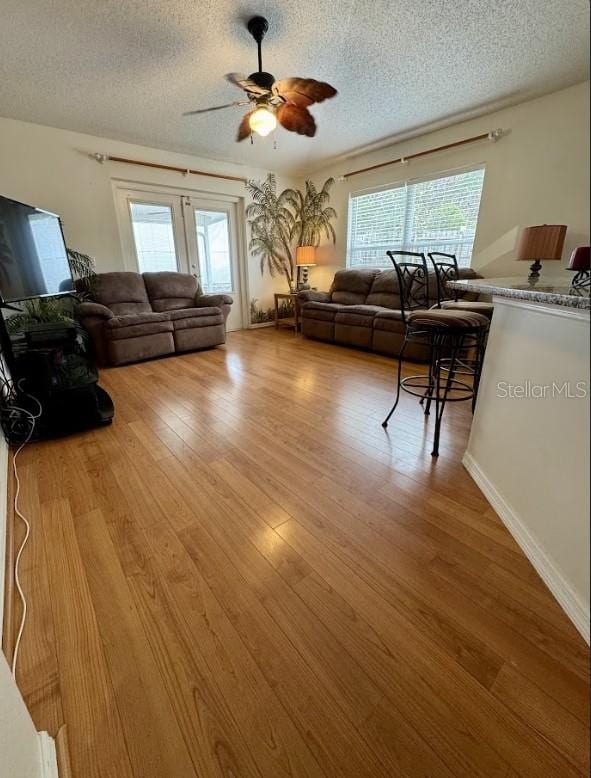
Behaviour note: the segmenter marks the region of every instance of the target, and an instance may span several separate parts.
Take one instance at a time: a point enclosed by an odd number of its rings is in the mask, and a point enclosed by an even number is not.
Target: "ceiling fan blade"
[[[270,90],[264,88],[259,86],[251,79],[243,75],[236,73],[230,73],[226,75],[226,79],[231,83],[248,93],[257,96],[265,96],[270,94]]]
[[[234,102],[218,106],[211,107],[206,109],[201,109],[185,112],[181,115],[186,116],[196,115],[219,110],[231,107],[240,106],[249,104],[250,101],[246,100],[242,101],[234,101]]]
[[[239,142],[247,138],[251,133],[250,122],[249,124],[250,117],[254,111],[248,111],[243,117],[239,126],[237,135],[236,139],[238,143]]]
[[[277,80],[272,87],[273,93],[283,98],[286,102],[297,106],[301,108],[306,108],[311,104],[321,102],[336,95],[338,91],[326,82],[321,82],[314,79],[307,79],[296,77]]]
[[[310,137],[314,136],[316,132],[316,124],[314,118],[307,109],[306,107],[300,107],[290,103],[286,103],[278,108],[276,113],[278,121],[286,130]]]

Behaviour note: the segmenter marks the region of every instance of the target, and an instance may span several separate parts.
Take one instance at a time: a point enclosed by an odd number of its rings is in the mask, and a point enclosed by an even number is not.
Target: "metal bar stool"
[[[435,307],[446,310],[469,311],[482,314],[491,320],[494,310],[493,304],[488,302],[474,301],[460,299],[461,292],[449,286],[447,281],[458,280],[460,276],[456,255],[442,252],[429,252],[428,256],[435,272],[437,296],[437,302]],[[482,350],[476,363],[469,353],[460,362],[460,367],[456,372],[460,374],[474,376],[474,395],[472,399],[472,410],[474,410],[479,386],[480,370],[474,370],[477,366],[482,364],[488,332],[484,339]],[[428,415],[430,402],[428,402],[424,413]]]
[[[434,268],[437,282],[437,307],[445,309],[462,310],[472,311],[492,318],[494,307],[492,303],[477,301],[469,301],[460,299],[461,294],[459,290],[449,287],[448,281],[461,279],[456,256],[442,252],[429,252],[428,256]]]
[[[387,253],[395,268],[399,282],[401,318],[405,326],[405,338],[399,355],[395,401],[382,426],[386,427],[399,402],[401,390],[413,395],[427,402],[425,413],[428,415],[432,401],[435,406],[435,425],[432,456],[438,456],[441,424],[446,403],[475,399],[480,374],[484,341],[489,325],[489,319],[481,314],[465,310],[449,310],[429,307],[429,276],[425,254],[403,251],[388,251]],[[431,356],[428,375],[422,374],[402,378],[402,363],[406,346],[412,342],[419,342],[429,347]],[[470,372],[466,372],[464,366],[468,353],[473,353]],[[472,384],[459,379],[457,375],[469,375],[472,379]],[[406,258],[401,261],[395,259],[396,255]]]

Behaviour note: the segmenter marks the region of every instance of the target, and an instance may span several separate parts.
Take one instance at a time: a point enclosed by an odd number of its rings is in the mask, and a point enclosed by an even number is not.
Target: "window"
[[[139,272],[178,271],[178,266],[174,238],[172,208],[165,204],[154,204],[131,201],[129,205]]]
[[[399,185],[389,189],[350,196],[349,208],[347,266],[391,267],[391,263],[385,252],[389,250],[402,250],[422,252],[438,251],[455,254],[460,266],[470,266],[484,177],[484,167],[467,172]]]
[[[194,213],[197,238],[201,285],[205,294],[218,293],[228,293],[233,291],[229,233],[229,222],[227,213],[202,210],[195,209]]]

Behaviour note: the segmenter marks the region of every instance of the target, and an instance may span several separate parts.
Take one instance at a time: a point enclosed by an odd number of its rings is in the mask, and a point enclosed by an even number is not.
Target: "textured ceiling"
[[[3,0],[0,30],[0,115],[142,144],[288,172],[308,170],[330,158],[407,131],[558,89],[588,78],[589,8],[587,0],[338,0],[292,0],[247,2],[220,0]],[[243,25],[251,15],[264,14],[271,24],[263,49],[264,67],[277,77],[300,76],[327,80],[339,90],[339,96],[312,109],[319,125],[316,138],[297,137],[281,129],[268,138],[237,144],[233,139],[242,111],[238,108],[182,119],[183,111],[237,100],[242,93],[223,79],[230,70],[248,74],[256,69],[256,47]]]

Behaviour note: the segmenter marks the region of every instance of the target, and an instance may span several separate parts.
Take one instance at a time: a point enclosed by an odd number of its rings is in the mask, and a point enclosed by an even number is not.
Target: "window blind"
[[[347,266],[392,267],[386,250],[402,250],[422,252],[437,251],[455,254],[460,266],[470,266],[484,178],[484,167],[469,171],[396,186],[389,189],[350,196],[349,208]]]

